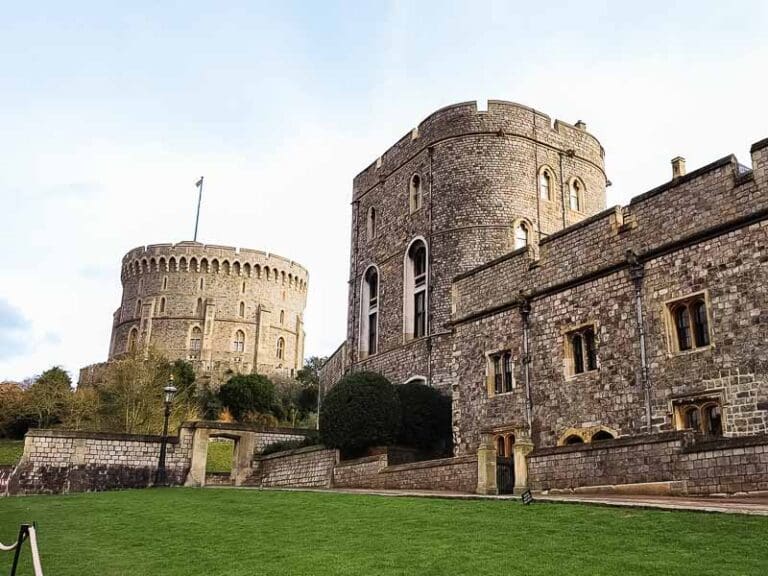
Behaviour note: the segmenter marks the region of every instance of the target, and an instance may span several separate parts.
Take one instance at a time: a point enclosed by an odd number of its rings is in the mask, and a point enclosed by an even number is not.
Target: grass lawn
[[[396,575],[591,575],[768,575],[768,518],[733,515],[624,509],[566,504],[535,503],[530,506],[508,501],[464,501],[300,492],[175,488],[54,496],[0,498],[0,542],[12,542],[22,521],[37,521],[44,572],[56,576],[120,575]],[[10,554],[0,554],[0,575],[9,572]],[[30,574],[29,552],[25,553],[24,574]]]
[[[232,468],[234,445],[234,441],[228,441],[224,442],[209,442],[206,464],[206,472],[231,472]]]
[[[23,452],[24,442],[23,440],[4,440],[0,440],[0,466],[15,466],[21,458]]]

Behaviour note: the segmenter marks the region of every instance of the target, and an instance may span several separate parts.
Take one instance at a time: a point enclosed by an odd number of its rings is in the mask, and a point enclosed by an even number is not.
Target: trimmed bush
[[[401,424],[397,438],[397,444],[427,451],[441,452],[448,451],[452,442],[452,413],[451,399],[430,386],[416,382],[396,386],[396,391],[400,401],[402,413]]]
[[[396,441],[400,425],[401,415],[400,402],[394,386],[382,375],[370,372],[355,372],[344,377],[331,389],[322,401],[320,413],[320,433],[323,444],[330,448],[337,448],[347,453],[355,453],[372,446],[389,445]]]
[[[275,388],[272,382],[264,376],[255,374],[233,376],[229,381],[220,388],[218,396],[222,404],[232,415],[238,421],[242,421],[248,413],[269,413],[275,402]]]

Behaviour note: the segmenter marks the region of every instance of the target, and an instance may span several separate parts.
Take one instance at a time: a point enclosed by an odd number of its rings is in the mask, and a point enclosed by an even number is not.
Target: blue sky
[[[196,178],[207,176],[200,237],[205,242],[266,249],[295,259],[310,269],[307,354],[327,354],[344,339],[351,178],[434,109],[457,101],[502,99],[524,103],[570,123],[582,118],[605,146],[610,204],[618,204],[669,179],[671,157],[685,155],[690,170],[732,152],[749,165],[748,145],[767,136],[768,3],[762,2],[370,2],[145,2],[72,2],[9,3],[0,22],[0,193],[3,206],[0,243],[0,379],[21,379],[59,363],[70,370],[106,358],[112,313],[120,299],[119,267],[122,254],[136,245],[190,239],[193,227]]]

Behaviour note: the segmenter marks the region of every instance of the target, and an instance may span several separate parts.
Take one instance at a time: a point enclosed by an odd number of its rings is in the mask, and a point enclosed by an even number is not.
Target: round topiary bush
[[[266,376],[254,374],[238,375],[231,377],[228,382],[221,387],[217,395],[222,405],[227,408],[236,420],[241,421],[249,413],[269,413],[275,403],[275,390],[274,385]]]
[[[355,372],[344,377],[332,388],[322,400],[319,419],[321,440],[327,447],[339,449],[348,454],[355,454],[371,446],[392,444],[396,441],[401,419],[401,407],[395,387],[383,376],[372,372]]]
[[[397,386],[396,391],[400,401],[402,413],[401,425],[397,439],[397,444],[434,452],[446,452],[450,449],[452,441],[452,414],[451,399],[430,386],[417,382],[413,382]]]

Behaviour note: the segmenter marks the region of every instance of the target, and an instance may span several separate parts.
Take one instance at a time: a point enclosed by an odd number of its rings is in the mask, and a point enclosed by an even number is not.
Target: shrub
[[[437,390],[427,385],[416,382],[396,386],[396,391],[401,405],[402,415],[401,424],[397,440],[398,444],[423,450],[441,452],[446,451],[450,448],[452,433],[452,413],[451,400]]]
[[[395,388],[384,376],[369,372],[357,372],[349,374],[340,380],[328,393],[322,402],[320,414],[320,430],[322,443],[331,448],[338,448],[347,453],[353,453],[372,446],[392,444],[396,440],[401,420],[401,407]]]
[[[268,413],[275,403],[275,388],[271,381],[264,376],[256,374],[234,376],[219,389],[219,398],[223,406],[228,409],[234,418],[239,421],[249,412]]]
[[[317,443],[317,437],[313,436],[309,436],[302,439],[286,440],[277,441],[267,445],[261,450],[261,455],[266,455],[278,452],[316,445]]]

